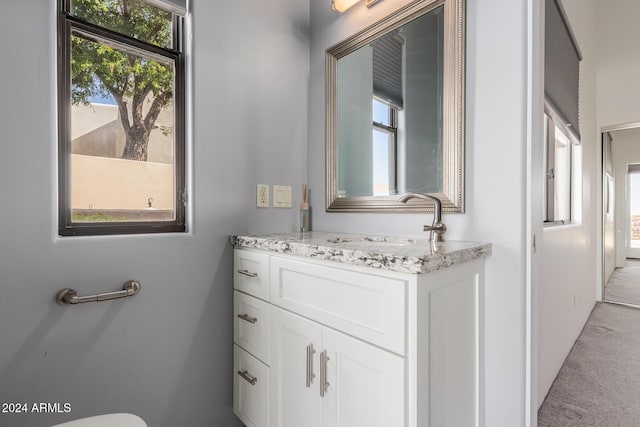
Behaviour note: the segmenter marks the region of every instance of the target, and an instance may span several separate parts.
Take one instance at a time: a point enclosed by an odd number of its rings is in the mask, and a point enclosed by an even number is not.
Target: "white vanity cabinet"
[[[359,426],[383,427],[404,425],[404,358],[274,306],[272,310],[271,361],[270,374],[270,425],[285,427],[301,426],[310,427]]]
[[[269,381],[269,343],[270,321],[269,286],[269,258],[267,254],[236,250],[234,254],[234,353],[233,406],[234,412],[247,427],[268,427]]]
[[[424,275],[373,268],[249,248],[236,248],[234,271],[234,320],[234,411],[247,426],[270,427],[484,427],[483,374],[483,281],[484,255]]]

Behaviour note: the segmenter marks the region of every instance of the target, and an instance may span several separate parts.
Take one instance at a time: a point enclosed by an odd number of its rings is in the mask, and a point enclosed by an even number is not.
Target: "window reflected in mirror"
[[[397,194],[396,185],[396,156],[397,134],[397,110],[388,105],[373,98],[373,144],[372,148],[373,152],[373,183],[372,192],[374,196],[386,196]]]

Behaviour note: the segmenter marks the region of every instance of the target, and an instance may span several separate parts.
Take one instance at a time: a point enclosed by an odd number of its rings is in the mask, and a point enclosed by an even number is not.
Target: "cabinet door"
[[[406,425],[405,406],[405,365],[404,358],[325,327],[323,331],[323,346],[329,359],[326,363],[326,379],[328,383],[322,403],[322,427],[401,427]],[[317,370],[324,369],[324,365]]]
[[[271,310],[270,359],[270,403],[269,417],[271,426],[284,427],[321,427],[321,401],[318,385],[318,360],[321,349],[322,327],[316,323],[272,306]],[[312,374],[316,375],[307,388],[307,377]],[[311,345],[316,353],[307,355]]]

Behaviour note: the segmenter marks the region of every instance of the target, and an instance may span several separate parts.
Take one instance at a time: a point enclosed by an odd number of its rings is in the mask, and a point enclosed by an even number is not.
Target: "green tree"
[[[157,56],[151,57],[140,52],[127,51],[120,46],[101,39],[94,41],[80,34],[73,34],[72,39],[72,56],[71,63],[72,85],[72,102],[76,105],[88,105],[90,97],[112,95],[118,107],[119,115],[126,137],[122,158],[131,160],[146,161],[150,134],[161,111],[172,103],[174,86],[174,74],[173,61],[157,62]],[[73,14],[88,21],[129,36],[163,47],[170,47],[172,38],[172,19],[171,14],[148,4],[143,0],[72,0]]]

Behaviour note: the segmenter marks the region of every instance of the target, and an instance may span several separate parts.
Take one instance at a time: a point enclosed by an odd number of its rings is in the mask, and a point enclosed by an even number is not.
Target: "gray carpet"
[[[605,288],[605,299],[607,300],[627,303],[631,304],[640,305],[640,261],[636,260],[627,259],[625,268],[618,268],[614,271]]]
[[[538,426],[547,427],[597,426],[602,427],[640,427],[640,309],[605,303],[598,303],[594,309],[581,334],[567,358],[538,413]]]

